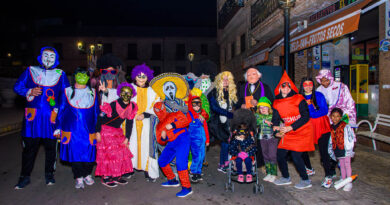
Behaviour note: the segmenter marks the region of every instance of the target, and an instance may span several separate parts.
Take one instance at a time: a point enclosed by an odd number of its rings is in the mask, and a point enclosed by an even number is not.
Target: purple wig
[[[150,82],[153,78],[154,77],[153,75],[154,71],[149,68],[144,62],[143,64],[135,66],[132,70],[131,75],[132,80],[135,80],[137,76],[141,73],[144,73],[147,77],[147,81]]]
[[[124,87],[130,87],[131,90],[132,88],[132,97],[135,97],[137,93],[136,94],[136,90],[130,83],[124,82],[122,83],[119,85],[118,84],[117,91],[117,95],[120,96],[121,89]]]

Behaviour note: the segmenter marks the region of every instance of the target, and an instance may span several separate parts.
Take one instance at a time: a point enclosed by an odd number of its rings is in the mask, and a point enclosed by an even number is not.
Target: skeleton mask
[[[173,82],[169,81],[167,82],[163,85],[163,91],[165,95],[168,100],[174,100],[176,98],[176,94],[177,88],[175,84]]]
[[[202,81],[200,89],[201,89],[202,93],[204,93],[209,89],[211,85],[211,81],[210,78],[204,78],[206,79],[202,79]]]
[[[44,50],[41,57],[43,65],[46,68],[50,68],[54,65],[56,58],[56,54],[54,52],[49,50],[45,50],[45,52]]]
[[[132,89],[129,87],[122,87],[121,90],[120,95],[121,99],[125,102],[129,102],[132,96]]]

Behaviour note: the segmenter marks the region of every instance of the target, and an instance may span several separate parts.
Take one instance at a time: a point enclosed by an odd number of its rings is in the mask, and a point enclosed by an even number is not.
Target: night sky
[[[11,6],[2,6],[1,17],[2,23],[11,21],[38,20],[44,18],[63,18],[64,24],[75,24],[81,21],[85,25],[108,25],[151,26],[216,26],[216,0],[122,0],[75,0],[51,1],[47,0],[35,1],[10,1]]]

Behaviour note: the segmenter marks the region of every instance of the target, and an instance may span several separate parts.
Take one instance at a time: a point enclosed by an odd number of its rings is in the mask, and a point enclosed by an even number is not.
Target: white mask
[[[46,51],[43,51],[41,59],[42,59],[43,66],[47,68],[49,68],[53,66],[55,62],[56,58],[56,54],[53,52],[48,50],[44,50]]]
[[[167,82],[163,85],[163,91],[167,99],[172,100],[174,100],[176,97],[176,91],[177,87],[176,86],[173,82],[169,81]]]

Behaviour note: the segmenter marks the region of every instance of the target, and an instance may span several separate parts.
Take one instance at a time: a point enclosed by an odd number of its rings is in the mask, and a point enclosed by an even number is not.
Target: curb
[[[0,137],[3,136],[13,133],[14,133],[21,130],[22,126],[22,122],[18,122],[16,123],[8,124],[4,126],[1,126],[0,129]]]

